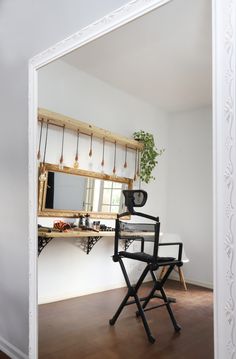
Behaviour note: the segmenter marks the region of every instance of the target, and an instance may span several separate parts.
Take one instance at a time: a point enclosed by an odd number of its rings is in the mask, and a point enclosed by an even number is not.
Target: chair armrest
[[[165,246],[178,245],[179,247],[178,256],[178,260],[181,261],[182,259],[183,243],[181,242],[173,242],[169,243],[159,243],[159,246]]]

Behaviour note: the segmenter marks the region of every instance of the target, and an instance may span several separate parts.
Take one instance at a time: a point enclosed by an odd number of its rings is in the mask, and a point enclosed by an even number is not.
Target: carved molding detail
[[[235,320],[236,316],[235,309],[235,300],[234,296],[235,284],[235,233],[234,229],[235,215],[234,193],[235,181],[235,159],[234,152],[236,147],[235,144],[236,140],[235,135],[235,0],[229,0],[225,2],[224,25],[224,77],[223,110],[224,116],[223,121],[225,145],[224,162],[225,168],[224,172],[225,214],[224,248],[225,248],[226,259],[225,274],[227,289],[224,306],[227,326],[225,341],[226,345],[226,351],[231,359],[235,358],[235,352],[236,348],[235,339]]]
[[[93,40],[110,31],[121,26],[142,15],[173,0],[132,0],[123,6],[117,9],[98,20],[75,33],[32,58],[30,62],[36,69],[54,60],[83,45],[88,42]]]

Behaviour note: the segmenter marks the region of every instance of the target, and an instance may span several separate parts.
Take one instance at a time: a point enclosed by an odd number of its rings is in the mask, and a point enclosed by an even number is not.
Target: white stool
[[[159,246],[158,256],[163,257],[177,257],[178,253],[178,246]],[[179,235],[174,233],[161,233],[160,236],[160,243],[165,243],[182,242],[182,241]],[[187,288],[186,284],[182,267],[178,267],[174,269],[178,272],[180,281],[183,285],[185,290],[187,290]],[[184,264],[189,262],[189,260],[187,256],[186,255],[184,246],[183,245],[182,260]],[[161,278],[164,276],[166,268],[164,266],[161,272],[160,277]]]

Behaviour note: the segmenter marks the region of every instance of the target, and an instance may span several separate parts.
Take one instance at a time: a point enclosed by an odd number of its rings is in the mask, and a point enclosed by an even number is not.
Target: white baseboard
[[[209,289],[213,289],[213,283],[207,282],[203,282],[190,279],[189,279],[185,277],[186,284],[192,284],[197,286],[204,287]],[[170,279],[172,280],[179,281],[179,278],[180,277],[172,275]]]
[[[28,355],[27,355],[20,350],[12,344],[10,343],[6,340],[0,336],[0,350],[10,357],[12,359],[28,359]]]
[[[119,282],[121,283],[111,284],[113,285],[102,286],[95,288],[90,289],[92,290],[87,290],[84,292],[74,293],[70,293],[60,294],[60,296],[56,297],[58,296],[43,297],[39,298],[38,303],[39,305],[43,304],[47,304],[51,303],[79,297],[88,295],[102,292],[110,290],[115,289],[121,288],[125,286],[125,282]]]
[[[64,293],[66,294],[61,293],[59,297],[55,296],[45,297],[47,296],[42,297],[42,296],[38,299],[38,303],[39,305],[43,304],[47,304],[51,303],[79,297],[83,296],[102,292],[121,288],[126,287],[126,285],[125,281],[121,281],[121,282],[104,286],[100,286],[96,288],[92,288],[91,290],[86,290],[85,292],[73,293]],[[152,276],[148,275],[147,276],[143,282],[147,282],[151,281],[151,277]],[[135,284],[136,282],[137,281],[132,278],[130,278],[131,284]]]
[[[40,297],[38,303],[39,305],[43,304],[47,304],[51,303],[65,300],[83,296],[102,292],[114,289],[125,287],[125,282],[120,282],[115,284],[97,287],[90,290],[86,290],[85,292],[60,294],[60,296],[56,297],[57,296],[51,297]],[[212,283],[204,282],[197,281],[186,278],[185,279],[187,284],[191,284],[203,287],[210,289],[213,289],[213,285]],[[179,281],[179,277],[174,275],[172,275],[170,279],[177,281]],[[151,276],[149,275],[145,278],[144,282],[150,282],[151,280]],[[130,282],[134,285],[135,281],[133,282],[132,278]]]

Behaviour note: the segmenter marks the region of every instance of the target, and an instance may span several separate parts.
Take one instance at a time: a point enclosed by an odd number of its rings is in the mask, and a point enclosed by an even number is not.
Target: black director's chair
[[[159,243],[160,223],[159,218],[135,211],[133,207],[141,207],[145,205],[147,198],[147,192],[140,190],[124,190],[123,193],[125,197],[125,204],[129,211],[118,215],[116,220],[115,237],[113,261],[119,263],[127,285],[128,289],[127,293],[112,319],[109,320],[110,325],[114,325],[124,307],[131,304],[136,304],[138,309],[136,313],[137,317],[141,317],[146,333],[150,342],[154,344],[155,340],[151,332],[145,316],[145,312],[162,306],[166,306],[173,325],[176,332],[180,331],[181,327],[177,323],[172,311],[170,304],[172,300],[166,296],[163,286],[171,273],[175,266],[182,266],[182,243]],[[127,258],[147,263],[136,284],[131,285],[126,269],[123,262],[123,258]],[[158,247],[165,245],[179,245],[178,258],[168,257],[158,257]],[[138,291],[149,271],[153,280],[153,287],[149,294],[144,298],[139,298]],[[119,240],[129,241],[140,240],[140,252],[129,252],[128,250],[118,251]],[[128,215],[132,215],[142,217],[151,221],[151,223],[125,223],[119,219]],[[165,266],[169,267],[162,279],[157,279],[155,272],[157,269]],[[153,241],[153,253],[149,254],[145,252],[145,241]],[[147,306],[152,298],[160,298],[164,303],[152,306]],[[130,296],[135,299],[129,300]]]

